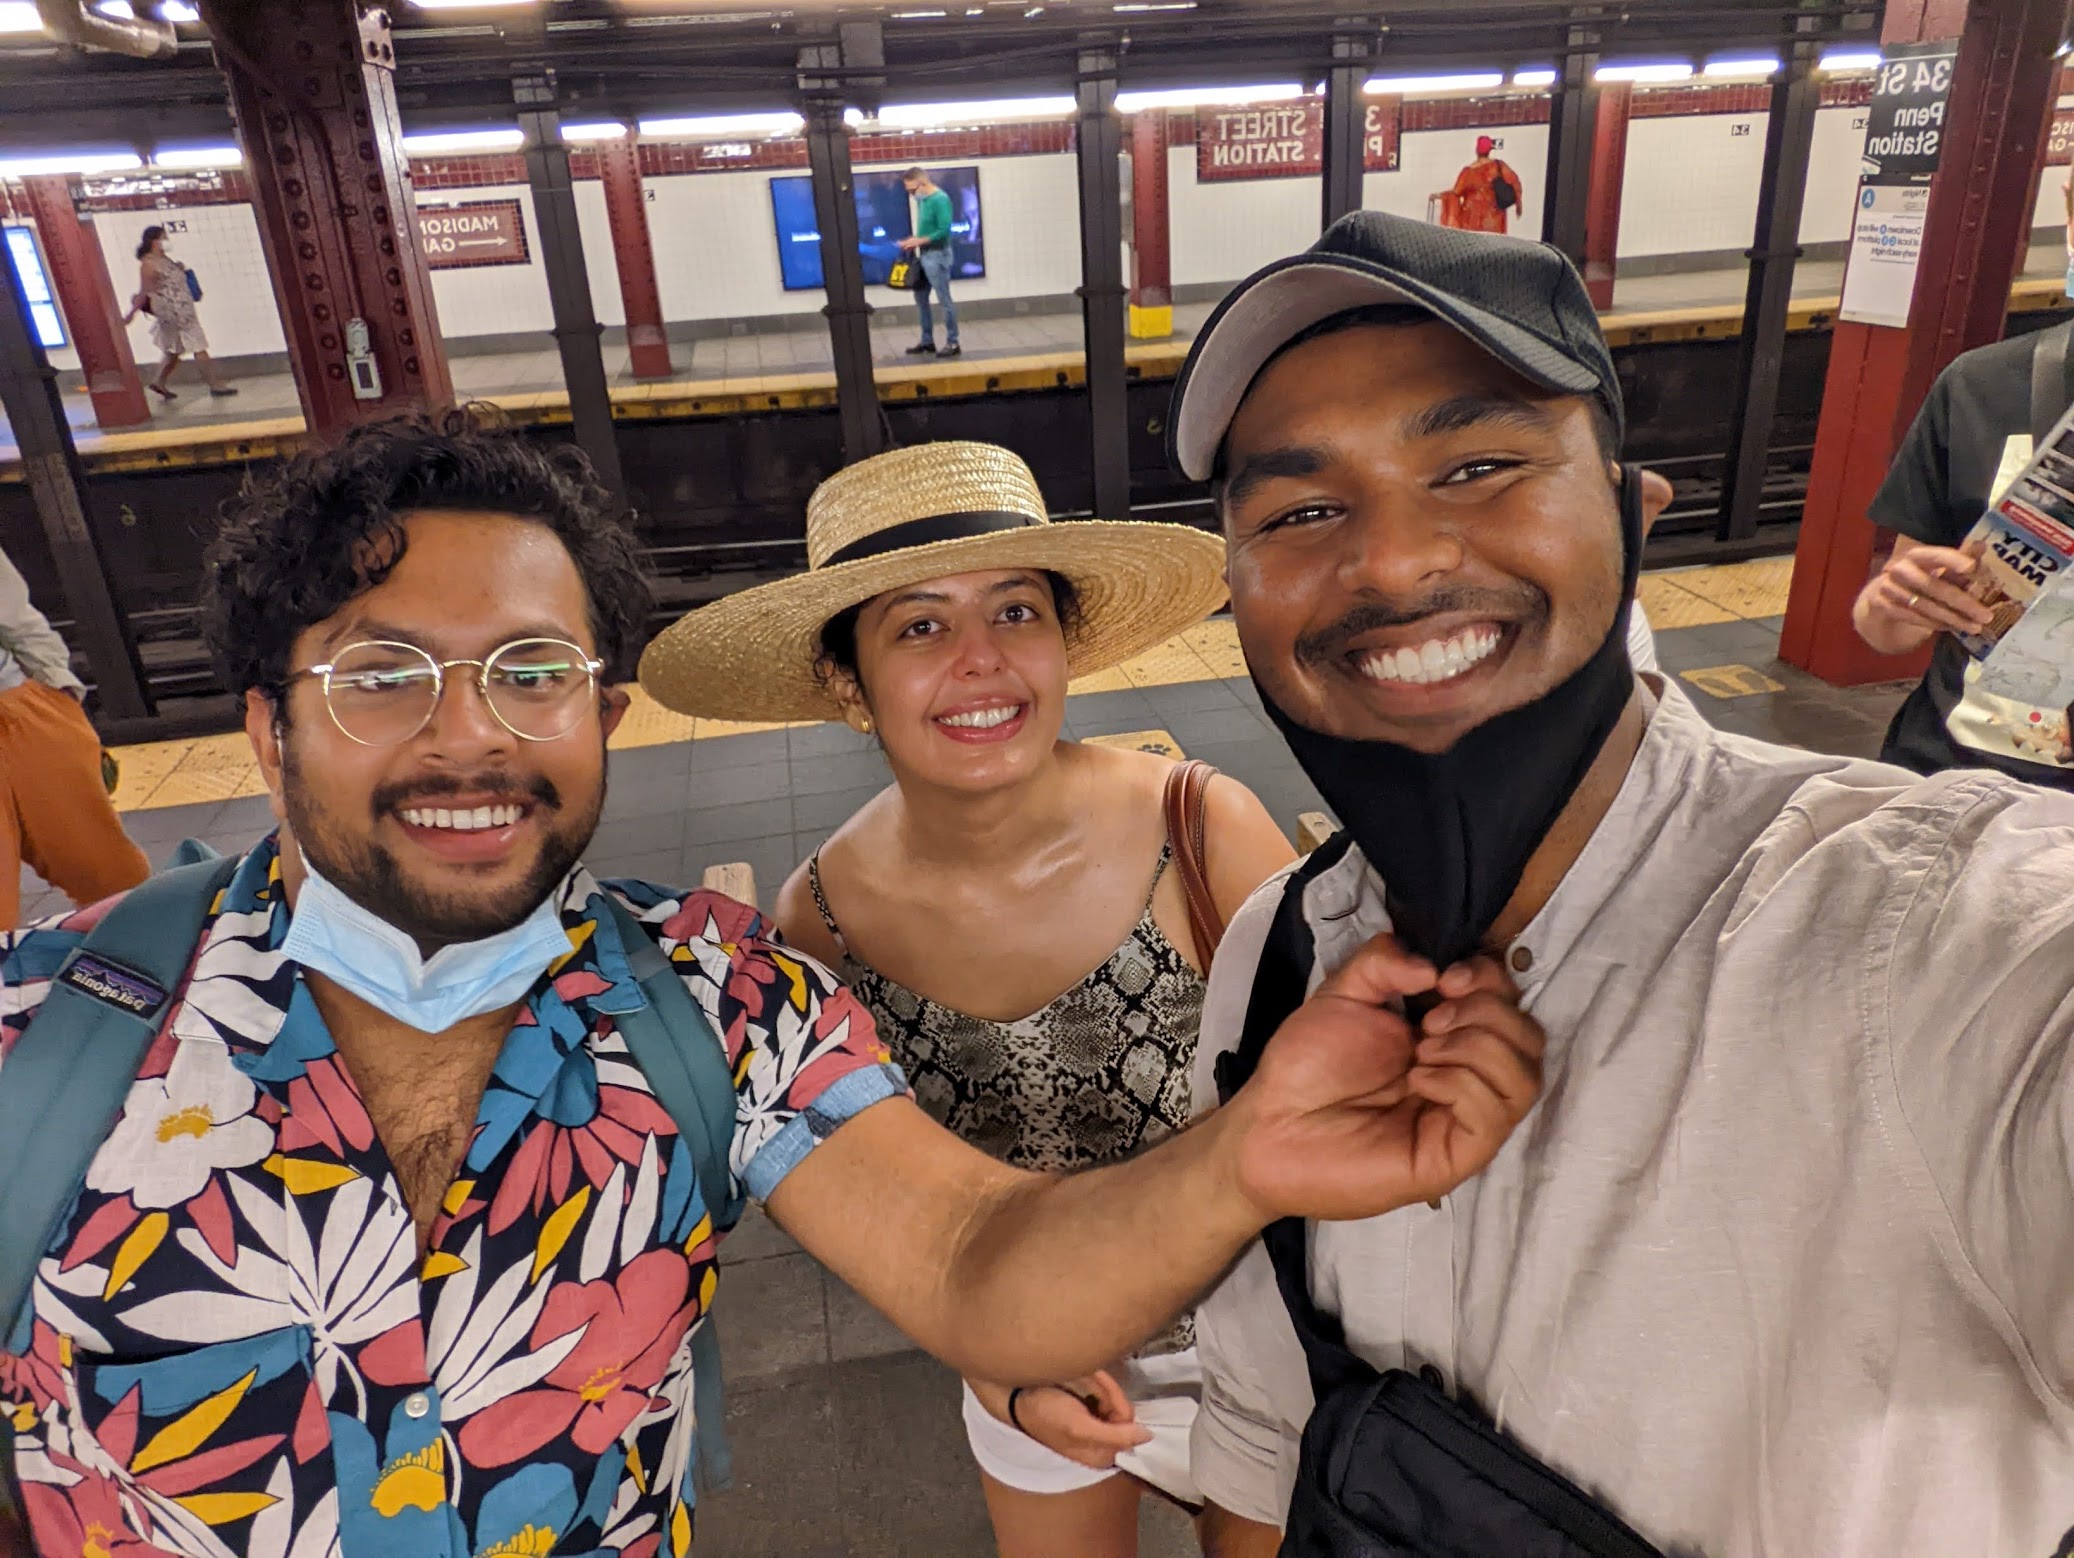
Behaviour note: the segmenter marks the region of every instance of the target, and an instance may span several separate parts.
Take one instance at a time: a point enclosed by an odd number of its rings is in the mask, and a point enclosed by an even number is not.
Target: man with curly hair
[[[686,1144],[618,1025],[650,1001],[633,968],[655,946],[708,1020],[678,1043],[719,1045],[734,1084],[729,1203],[745,1194],[926,1347],[965,1372],[1031,1387],[1095,1370],[1171,1321],[1275,1215],[1364,1216],[1443,1193],[1489,1158],[1534,1097],[1536,1030],[1484,986],[1441,985],[1460,1012],[1443,1057],[1420,1050],[1386,1002],[1440,983],[1432,968],[1380,943],[1288,1020],[1250,1086],[1212,1119],[1130,1162],[1063,1179],[1012,1171],[959,1141],[916,1108],[862,1009],[822,968],[773,941],[752,909],[710,893],[593,878],[579,863],[605,799],[606,753],[650,604],[635,543],[580,464],[460,416],[367,427],[246,493],[207,556],[206,631],[234,690],[280,825],[236,865],[117,1120],[39,1266],[26,1319],[0,1340],[0,1403],[29,1532],[0,1530],[0,1549],[263,1556],[689,1550],[697,1337],[712,1300],[728,1207],[707,1205]],[[0,1093],[59,964],[97,918],[83,913],[0,939]],[[774,1319],[739,1311],[734,1334]]]

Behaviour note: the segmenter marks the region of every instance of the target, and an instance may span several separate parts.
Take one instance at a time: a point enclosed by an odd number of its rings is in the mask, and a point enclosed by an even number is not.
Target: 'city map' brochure
[[[1992,621],[1983,632],[1958,635],[1961,645],[1981,663],[1980,684],[1985,691],[2042,709],[2074,707],[2074,408],[2070,408],[2023,471],[1978,522],[1960,549],[1977,561],[1969,592],[1993,611]]]

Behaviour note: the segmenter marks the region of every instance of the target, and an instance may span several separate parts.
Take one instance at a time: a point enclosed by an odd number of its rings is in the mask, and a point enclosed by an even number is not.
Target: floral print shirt
[[[686,1149],[605,1013],[633,982],[603,891],[615,892],[649,929],[725,1042],[739,1094],[731,1166],[741,1188],[761,1199],[840,1121],[905,1088],[864,1011],[822,968],[766,939],[756,911],[719,895],[595,881],[579,867],[559,892],[574,949],[536,984],[499,1056],[464,1160],[422,1260],[400,1186],[298,969],[279,952],[290,920],[272,839],[243,859],[203,933],[189,984],[154,1044],[73,1211],[40,1267],[27,1313],[0,1353],[0,1412],[8,1415],[34,1547],[41,1555],[373,1558],[406,1555],[684,1554],[692,1542],[692,1335],[713,1302],[717,1237]],[[56,969],[97,919],[88,909],[0,938],[0,1056],[33,1016]]]

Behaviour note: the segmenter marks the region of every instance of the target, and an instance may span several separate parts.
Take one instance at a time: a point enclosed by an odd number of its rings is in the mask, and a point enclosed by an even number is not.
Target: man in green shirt
[[[912,167],[904,175],[905,189],[916,202],[915,235],[900,241],[900,248],[913,253],[922,269],[925,285],[916,290],[921,338],[906,354],[954,357],[961,355],[956,311],[949,288],[952,265],[952,205],[949,195],[933,182],[924,168]],[[946,344],[940,353],[934,342],[931,292],[942,305],[945,318]]]

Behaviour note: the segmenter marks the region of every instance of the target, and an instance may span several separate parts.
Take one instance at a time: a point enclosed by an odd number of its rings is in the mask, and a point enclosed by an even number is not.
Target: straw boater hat
[[[840,719],[842,711],[816,675],[822,629],[838,613],[889,591],[960,573],[1021,568],[1052,570],[1068,578],[1079,593],[1081,616],[1067,643],[1069,672],[1077,677],[1123,661],[1205,618],[1225,600],[1223,541],[1181,525],[1103,520],[1051,523],[1034,477],[1021,459],[999,446],[973,442],[941,442],[889,452],[843,470],[817,487],[806,509],[807,573],[737,593],[690,613],[652,642],[639,663],[640,682],[655,699],[680,712],[716,718],[803,721]]]

